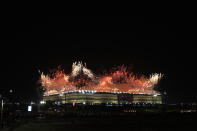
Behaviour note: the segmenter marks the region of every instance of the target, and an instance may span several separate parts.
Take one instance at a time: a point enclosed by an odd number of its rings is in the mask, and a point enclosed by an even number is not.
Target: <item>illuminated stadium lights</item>
[[[154,95],[140,94],[127,94],[129,93],[124,94],[104,93],[98,92],[100,93],[86,93],[74,92],[72,93],[67,93],[63,96],[58,95],[44,96],[44,101],[51,101],[53,102],[58,101],[62,104],[71,103],[75,102],[76,103],[81,103],[85,102],[88,104],[96,104],[109,103],[116,104],[120,103],[124,104],[139,103],[162,104],[162,99],[161,95],[153,96]]]
[[[40,104],[46,104],[46,102],[44,101],[40,101]]]
[[[64,94],[62,93],[60,94],[58,95],[60,96],[64,96]]]

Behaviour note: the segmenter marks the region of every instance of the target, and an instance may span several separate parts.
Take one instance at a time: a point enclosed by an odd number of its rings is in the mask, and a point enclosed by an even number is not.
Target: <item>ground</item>
[[[67,131],[90,130],[98,131],[111,130],[130,130],[134,131],[138,130],[145,131],[164,131],[185,130],[191,130],[195,129],[196,113],[192,118],[191,115],[167,115],[145,116],[139,116],[119,117],[121,116],[115,117],[90,117],[78,118],[74,117],[61,119],[56,119],[50,120],[48,119],[35,121],[31,121],[26,124],[21,125],[15,128],[14,131],[63,131],[63,130]]]

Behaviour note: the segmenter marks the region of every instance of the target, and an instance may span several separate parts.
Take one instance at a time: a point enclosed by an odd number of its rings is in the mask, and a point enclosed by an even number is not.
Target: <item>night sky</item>
[[[4,34],[6,39],[5,46],[2,46],[1,51],[1,62],[3,66],[1,75],[4,79],[2,81],[4,86],[1,86],[1,90],[5,95],[12,88],[17,99],[24,100],[36,100],[36,84],[39,78],[38,70],[46,72],[60,65],[64,68],[66,72],[70,73],[71,69],[72,63],[76,61],[82,61],[87,63],[87,67],[97,74],[106,69],[123,64],[132,68],[135,73],[148,75],[152,73],[162,73],[164,76],[159,85],[160,91],[167,91],[167,99],[168,103],[190,102],[195,102],[197,98],[195,90],[196,86],[194,83],[195,81],[194,68],[195,54],[194,56],[195,49],[189,44],[183,42],[179,36],[181,32],[180,24],[176,17],[134,16],[54,16],[19,16],[9,17],[5,26],[9,32]]]

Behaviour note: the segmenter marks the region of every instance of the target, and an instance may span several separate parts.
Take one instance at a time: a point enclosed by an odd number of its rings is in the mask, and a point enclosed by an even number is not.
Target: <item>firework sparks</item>
[[[59,94],[64,93],[76,91],[79,92],[87,91],[98,92],[121,93],[128,93],[137,94],[135,93],[144,94],[158,94],[158,92],[154,90],[154,87],[158,84],[159,80],[164,76],[162,74],[158,74],[156,73],[149,76],[151,77],[146,77],[143,75],[139,76],[141,77],[136,77],[132,72],[128,72],[126,67],[122,66],[118,68],[110,73],[99,77],[95,77],[91,70],[90,70],[80,62],[74,62],[72,66],[72,70],[71,74],[65,74],[64,71],[59,68],[53,73],[48,75],[44,75],[44,73],[41,73],[41,75],[40,80],[42,85],[45,89],[45,95]]]

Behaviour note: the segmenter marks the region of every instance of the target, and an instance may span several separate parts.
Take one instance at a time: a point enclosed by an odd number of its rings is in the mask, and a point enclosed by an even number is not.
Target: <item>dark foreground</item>
[[[142,131],[164,131],[185,130],[195,130],[197,127],[196,120],[197,122],[197,115],[196,113],[188,114],[183,114],[169,113],[167,114],[136,114],[125,116],[92,116],[80,117],[72,116],[54,118],[50,117],[46,117],[46,118],[41,120],[37,119],[33,119],[23,124],[12,129],[14,131],[63,131],[63,130],[67,131],[88,130],[94,130],[99,131],[108,130],[121,130]]]
[[[80,105],[76,106],[68,105],[63,105],[59,106],[55,105],[43,105],[38,108],[36,105],[30,113],[26,109],[27,105],[23,106],[18,106],[17,108],[5,106],[1,124],[0,130],[6,131],[74,131],[83,130],[106,131],[118,131],[122,130],[139,131],[171,131],[180,130],[189,131],[193,131],[197,129],[197,123],[196,125],[197,117],[197,105],[141,105],[136,105],[111,106],[101,105],[95,106],[87,105]]]

